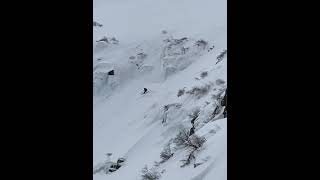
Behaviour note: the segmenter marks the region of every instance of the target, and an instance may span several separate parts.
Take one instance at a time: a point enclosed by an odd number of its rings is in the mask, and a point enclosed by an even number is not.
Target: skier
[[[112,70],[108,72],[108,75],[115,75],[114,72],[114,70]]]
[[[144,90],[143,94],[146,94],[147,92],[147,88],[144,88]]]

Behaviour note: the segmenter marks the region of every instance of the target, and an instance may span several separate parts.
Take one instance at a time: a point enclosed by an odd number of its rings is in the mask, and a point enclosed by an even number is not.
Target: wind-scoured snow
[[[93,132],[93,162],[94,168],[99,167],[107,161],[116,162],[118,158],[126,158],[122,166],[112,173],[98,172],[93,175],[93,180],[141,180],[141,170],[147,165],[149,169],[154,167],[162,180],[227,180],[227,118],[224,117],[222,108],[213,116],[227,87],[227,56],[222,56],[221,61],[216,60],[218,56],[227,49],[227,32],[226,9],[227,1],[223,0],[94,0],[93,16],[97,26],[93,26],[93,91],[94,103]],[[195,151],[195,160],[189,165],[181,167],[182,163],[189,151],[185,148],[173,148],[173,156],[163,163],[154,163],[161,161],[160,154],[166,145],[173,140],[182,128],[192,128],[190,116],[196,109],[200,110],[194,123],[196,135],[206,139],[202,147]],[[147,94],[143,94],[143,88],[148,88]],[[113,153],[108,158],[106,153]],[[178,96],[179,89],[182,93]]]

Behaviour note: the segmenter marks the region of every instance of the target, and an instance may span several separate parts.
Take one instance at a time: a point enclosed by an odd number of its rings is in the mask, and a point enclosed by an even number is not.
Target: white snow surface
[[[217,64],[217,57],[222,51],[227,49],[227,0],[94,0],[93,18],[103,27],[93,27],[93,48],[94,52],[93,59],[94,100],[93,112],[93,165],[95,166],[106,161],[108,153],[112,153],[111,160],[115,162],[122,156],[126,159],[124,163],[117,171],[108,174],[102,173],[93,174],[93,180],[141,180],[141,169],[146,165],[150,168],[153,167],[155,161],[160,161],[160,153],[168,142],[178,134],[180,127],[192,128],[188,115],[196,108],[200,108],[200,114],[195,123],[195,134],[206,138],[206,142],[196,153],[196,163],[203,163],[195,168],[192,164],[185,167],[180,167],[188,151],[184,149],[177,149],[171,158],[156,168],[161,174],[161,180],[227,180],[227,119],[220,115],[217,119],[209,119],[216,106],[217,100],[213,97],[227,88],[227,57]],[[176,96],[179,90],[185,88],[186,92],[194,87],[202,87],[209,84],[209,91],[200,97],[185,93],[181,96]],[[167,111],[166,122],[162,123],[164,115],[164,106],[176,102],[180,107],[171,108]],[[98,42],[103,36],[110,38],[115,37],[119,42],[118,44]],[[206,46],[196,46],[197,40],[203,40],[207,42]],[[201,78],[200,74],[205,71],[209,72],[206,77]],[[148,90],[147,94],[142,94],[144,86]],[[113,69],[115,75],[107,75]],[[186,36],[186,40],[178,41]],[[222,79],[225,83],[217,83]],[[185,53],[181,48],[186,48]],[[162,33],[163,29],[167,33]]]

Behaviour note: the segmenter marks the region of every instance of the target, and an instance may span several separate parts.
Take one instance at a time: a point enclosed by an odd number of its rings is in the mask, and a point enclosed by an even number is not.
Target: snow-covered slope
[[[93,130],[93,161],[95,172],[93,176],[95,180],[105,179],[116,180],[141,180],[142,170],[146,165],[159,175],[160,179],[169,180],[183,179],[188,180],[225,180],[227,176],[227,118],[223,116],[224,106],[220,106],[227,86],[227,56],[220,55],[227,47],[227,41],[226,0],[94,0],[94,20],[103,26],[94,25],[93,44],[94,55],[93,60],[94,115]],[[195,132],[192,136],[205,138],[205,142],[200,148],[180,147],[175,142],[178,133],[183,129],[189,130],[193,126],[191,122],[191,115],[198,110],[197,117],[194,121]],[[119,157],[125,158],[125,162],[116,171],[106,174],[103,170],[98,172],[99,167],[105,167],[107,163],[116,162]],[[167,161],[162,161],[160,154],[168,146],[173,154]],[[194,150],[194,157],[190,164],[182,167],[182,160]],[[147,94],[143,94],[143,88],[148,88]]]

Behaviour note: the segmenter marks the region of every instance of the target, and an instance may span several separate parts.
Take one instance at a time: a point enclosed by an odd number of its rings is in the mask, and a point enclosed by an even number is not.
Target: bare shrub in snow
[[[204,137],[199,136],[195,134],[193,134],[193,135],[189,137],[187,143],[187,147],[190,147],[189,151],[185,159],[184,159],[180,161],[184,163],[179,167],[183,167],[188,165],[192,162],[196,160],[195,155],[196,150],[197,150],[204,145],[203,144],[207,141],[206,140]]]
[[[178,147],[187,147],[188,145],[187,140],[188,142],[189,136],[189,130],[185,128],[181,128],[180,130],[179,128],[179,132],[173,140],[173,143]]]
[[[208,44],[208,42],[204,40],[200,39],[202,40],[195,41],[197,42],[195,44],[199,47],[205,48]]]
[[[192,113],[188,115],[191,119],[191,123],[194,124],[194,121],[198,118],[200,111],[200,110],[201,109],[198,108],[194,109]]]
[[[142,180],[156,180],[160,179],[161,175],[155,168],[148,169],[148,167],[146,166],[141,170],[142,176],[141,174]]]
[[[204,96],[207,95],[211,87],[211,85],[210,84],[206,84],[206,85],[198,87],[198,86],[193,87],[193,88],[185,93],[190,94],[198,98],[199,99]]]
[[[180,161],[183,163],[180,167],[184,167],[188,165],[193,161],[195,161],[195,155],[194,154],[195,150],[191,150],[186,156],[186,158]]]
[[[202,78],[206,78],[204,77],[208,76],[208,73],[209,72],[205,71],[201,73],[200,76]]]
[[[163,163],[169,159],[173,156],[173,154],[170,147],[170,143],[168,143],[160,154],[160,158],[163,160],[159,163]]]
[[[222,51],[217,57],[217,60],[216,64],[217,64],[221,61],[222,61],[226,54],[227,54],[227,50]]]
[[[197,166],[204,164],[202,163],[195,163],[194,166],[195,169]]]
[[[179,129],[179,133],[176,136],[172,141],[175,145],[177,147],[174,147],[179,149],[183,148],[186,148],[188,151],[187,155],[185,159],[184,159],[180,161],[184,163],[180,166],[183,167],[188,165],[195,160],[195,152],[201,148],[206,141],[205,137],[194,134],[190,135],[190,131],[186,128],[183,127]],[[171,154],[171,150],[165,150],[165,156],[166,160],[172,156]],[[191,129],[194,128],[193,126]],[[194,113],[197,114],[199,113]]]
[[[113,153],[108,153],[106,154],[107,156],[107,160],[106,158],[105,162],[97,164],[94,168],[93,166],[93,174],[96,174],[101,172],[105,173],[109,173],[109,169],[112,163],[110,160],[110,158],[112,154]]]
[[[185,91],[185,89],[180,89],[179,91],[178,89],[177,97],[179,97],[183,95],[184,95]]]
[[[109,43],[114,44],[119,44],[119,42],[115,37],[109,38],[105,36],[102,37],[102,38],[96,41],[97,42],[104,42],[108,44],[111,44]]]
[[[107,37],[105,36],[100,39],[95,42],[102,42],[109,43],[109,41]]]
[[[102,27],[103,25],[95,21],[93,21],[93,26],[96,27]]]
[[[204,137],[199,136],[195,134],[194,134],[191,136],[189,136],[190,132],[189,130],[185,128],[181,128],[179,131],[179,132],[175,138],[174,137],[173,143],[178,147],[184,148],[187,147],[194,149],[198,149],[199,148],[203,145],[206,140]]]
[[[113,36],[110,40],[111,43],[114,44],[118,44],[120,42],[114,37]]]
[[[165,123],[167,120],[168,112],[170,108],[179,109],[183,106],[182,105],[181,103],[171,103],[173,104],[168,104],[163,107],[164,110],[163,115],[162,123]]]
[[[171,37],[165,40],[164,39],[165,44],[161,53],[160,58],[162,61],[162,65],[164,69],[165,74],[165,78],[179,71],[181,71],[185,69],[192,64],[196,58],[202,55],[207,47],[207,42],[202,40],[197,41],[197,42],[193,39],[189,39],[186,37],[175,39]]]
[[[189,137],[189,146],[193,147],[193,148],[197,149],[203,146],[203,145],[206,141],[205,137],[196,135],[197,134],[193,134],[193,135]]]

